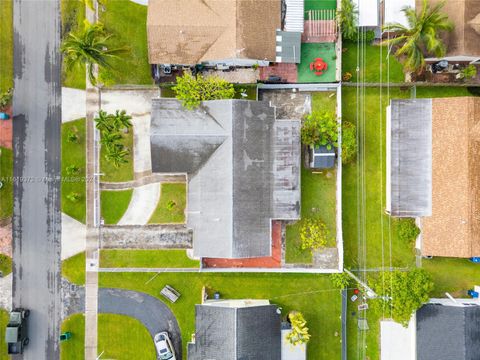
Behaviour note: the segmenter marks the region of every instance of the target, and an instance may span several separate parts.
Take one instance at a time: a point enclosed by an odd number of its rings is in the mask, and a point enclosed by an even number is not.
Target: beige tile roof
[[[447,14],[450,20],[454,23],[455,27],[453,31],[444,37],[447,47],[447,52],[446,56],[480,56],[480,0],[429,0],[430,5],[433,6],[441,2],[446,2],[442,11]],[[422,9],[423,0],[416,0],[416,10]]]
[[[204,61],[237,58],[275,61],[276,29],[281,28],[281,0],[150,0],[148,6],[147,29],[149,56],[149,62],[153,64],[169,63],[178,64],[195,64]]]
[[[432,217],[422,218],[422,235],[423,239],[422,250],[423,255],[455,257],[465,257],[480,256],[480,98],[464,97],[460,98],[441,98],[433,99],[432,124]]]

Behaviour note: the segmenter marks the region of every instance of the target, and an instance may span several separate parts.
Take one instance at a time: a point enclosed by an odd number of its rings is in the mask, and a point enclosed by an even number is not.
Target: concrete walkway
[[[85,251],[86,245],[86,225],[67,215],[62,212],[62,238],[61,259],[63,260],[79,253]]]
[[[118,223],[118,225],[146,225],[156,208],[160,197],[160,184],[158,183],[149,184],[141,186],[134,189],[131,201],[125,213]]]
[[[3,309],[10,311],[12,307],[12,284],[13,278],[11,272],[10,274],[4,277],[0,278],[0,308]]]
[[[72,121],[80,118],[84,118],[86,113],[86,91],[72,88],[62,87],[62,123]]]
[[[144,176],[138,179],[130,181],[124,182],[104,182],[100,183],[100,190],[119,190],[130,189],[153,183],[186,183],[186,175],[166,175],[158,173],[153,174]]]
[[[148,115],[136,116],[134,117],[132,123],[133,123],[134,139],[134,173],[139,175],[146,174],[151,174],[152,167],[151,160],[150,132],[150,114],[146,114]]]

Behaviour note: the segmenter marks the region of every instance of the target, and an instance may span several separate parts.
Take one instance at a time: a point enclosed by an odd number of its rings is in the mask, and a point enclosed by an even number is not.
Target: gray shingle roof
[[[269,360],[281,360],[281,321],[276,305],[265,305],[240,308],[206,305],[196,305],[196,324],[195,343],[188,343],[188,360],[252,360],[256,359]]]
[[[153,172],[174,173],[189,173],[187,225],[193,229],[194,245],[194,255],[202,257],[236,258],[269,256],[271,252],[271,219],[298,219],[300,204],[300,121],[275,121],[275,110],[265,102],[238,100],[221,100],[204,102],[201,107],[191,111],[184,109],[178,101],[173,99],[154,99],[152,109],[151,136],[152,166]]]
[[[389,111],[390,127],[387,126],[387,162],[387,177],[387,209],[392,216],[407,217],[430,216],[432,211],[432,99],[407,99],[405,100],[391,100]]]
[[[417,311],[417,360],[478,360],[480,352],[480,306],[469,306],[465,307],[449,306],[434,304],[427,304]]]

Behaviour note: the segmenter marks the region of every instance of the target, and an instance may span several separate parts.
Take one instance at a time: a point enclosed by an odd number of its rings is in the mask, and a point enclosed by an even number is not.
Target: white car
[[[160,360],[176,360],[175,354],[172,343],[167,332],[159,332],[161,333],[156,334],[154,338],[155,347],[156,347],[158,358]]]

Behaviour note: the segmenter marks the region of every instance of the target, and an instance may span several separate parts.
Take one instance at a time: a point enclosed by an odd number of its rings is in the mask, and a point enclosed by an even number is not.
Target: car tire
[[[25,310],[24,314],[24,318],[27,318],[30,314],[30,310]]]
[[[23,341],[23,346],[27,346],[29,343],[29,338],[25,338]]]

